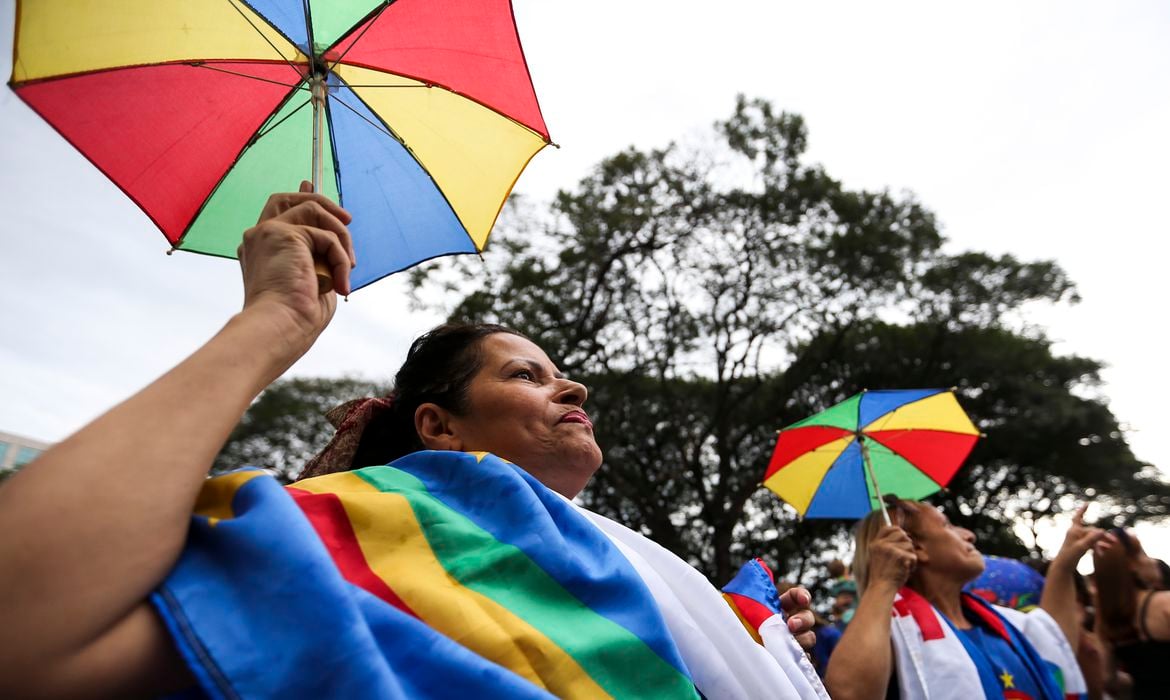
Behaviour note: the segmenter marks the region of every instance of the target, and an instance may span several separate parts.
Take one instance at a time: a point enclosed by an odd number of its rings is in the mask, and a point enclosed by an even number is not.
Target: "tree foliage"
[[[776,112],[766,101],[739,99],[732,117],[716,125],[714,148],[626,150],[600,163],[574,190],[559,192],[548,216],[513,216],[473,285],[449,308],[452,319],[498,321],[527,332],[569,371],[586,377],[606,463],[582,498],[589,507],[633,526],[696,564],[716,580],[726,580],[743,559],[763,551],[793,574],[817,564],[808,547],[841,537],[841,525],[802,522],[758,486],[777,429],[863,389],[954,385],[987,435],[943,500],[980,533],[990,551],[1020,552],[1022,545],[1011,529],[1015,517],[1039,517],[1057,510],[1064,494],[1111,495],[1156,516],[1167,512],[1167,489],[1136,462],[1104,400],[1093,396],[1100,365],[1084,358],[1055,356],[1040,330],[1026,326],[1021,310],[1032,303],[1075,302],[1075,287],[1055,262],[947,250],[935,217],[910,194],[850,190],[804,158],[808,134],[800,116]],[[434,269],[414,274],[420,297],[433,293]]]
[[[328,410],[352,398],[385,395],[389,388],[379,382],[350,378],[292,378],[279,380],[267,388],[250,407],[215,460],[213,471],[222,471],[245,466],[256,466],[271,469],[283,480],[290,481],[300,472],[306,461],[325,446],[333,434],[333,428],[324,415]]]

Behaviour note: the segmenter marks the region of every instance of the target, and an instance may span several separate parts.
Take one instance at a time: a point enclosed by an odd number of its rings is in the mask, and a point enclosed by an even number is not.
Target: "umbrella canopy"
[[[980,434],[958,403],[951,390],[925,389],[915,390],[865,391],[781,431],[764,477],[764,484],[807,518],[859,518],[880,507],[882,494],[893,494],[906,499],[920,499],[937,491],[948,483],[971,450]]]
[[[982,598],[995,605],[1012,608],[1026,612],[1038,606],[1044,588],[1045,578],[1037,571],[1023,562],[1013,559],[990,555],[984,555],[985,569],[978,578],[964,586],[964,590]]]
[[[12,89],[140,206],[175,248],[231,258],[269,192],[295,191],[300,180],[311,179],[353,214],[352,231],[358,263],[350,278],[353,289],[435,256],[482,251],[500,209],[524,166],[549,140],[516,31],[510,0],[65,0],[18,2]],[[321,164],[313,164],[314,134],[320,138]]]

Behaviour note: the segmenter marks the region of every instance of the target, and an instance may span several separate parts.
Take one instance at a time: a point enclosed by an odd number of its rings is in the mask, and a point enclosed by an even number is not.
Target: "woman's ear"
[[[416,409],[414,417],[414,425],[423,447],[429,450],[444,450],[463,451],[463,446],[462,440],[455,431],[452,422],[452,416],[450,412],[434,403],[423,403]]]
[[[918,539],[911,537],[911,541],[913,546],[914,552],[917,558],[917,565],[919,566],[929,561],[929,556],[925,547]]]

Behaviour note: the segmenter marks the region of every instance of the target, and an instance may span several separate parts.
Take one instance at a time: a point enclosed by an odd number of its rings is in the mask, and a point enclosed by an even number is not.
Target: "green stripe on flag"
[[[657,697],[694,696],[694,684],[627,629],[590,609],[567,591],[517,547],[501,541],[432,495],[418,478],[392,466],[355,470],[355,474],[381,491],[400,494],[407,499],[438,561],[458,583],[495,601],[537,629],[568,653],[595,681],[614,697],[642,697],[651,688]]]

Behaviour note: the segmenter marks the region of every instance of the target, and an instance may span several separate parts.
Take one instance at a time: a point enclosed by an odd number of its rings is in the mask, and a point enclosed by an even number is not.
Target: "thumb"
[[[314,190],[312,182],[308,180],[302,180],[299,187],[299,192],[304,193],[312,193]]]

